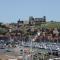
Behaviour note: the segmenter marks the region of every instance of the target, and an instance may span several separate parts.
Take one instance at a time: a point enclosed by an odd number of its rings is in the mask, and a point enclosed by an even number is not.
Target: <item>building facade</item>
[[[30,25],[43,23],[46,22],[46,16],[44,16],[41,18],[35,18],[32,16],[30,16],[29,19],[29,23]]]

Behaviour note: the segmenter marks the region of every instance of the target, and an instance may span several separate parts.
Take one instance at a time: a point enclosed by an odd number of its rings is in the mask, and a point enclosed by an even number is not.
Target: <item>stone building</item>
[[[29,19],[29,23],[30,25],[43,23],[46,22],[46,16],[44,16],[41,18],[35,18],[32,16],[30,16]]]

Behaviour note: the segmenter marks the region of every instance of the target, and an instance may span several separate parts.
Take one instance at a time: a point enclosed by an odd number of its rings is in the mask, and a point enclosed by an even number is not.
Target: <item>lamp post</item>
[[[31,38],[31,52],[33,49],[33,43],[36,39],[39,35],[40,37],[41,32],[39,30],[36,35],[32,40]],[[33,60],[33,54],[32,56],[32,60]]]
[[[24,60],[24,44],[23,40],[25,39],[22,39],[22,43],[23,55],[23,60]]]
[[[52,59],[52,48],[50,46],[51,57]]]
[[[33,49],[33,43],[35,40],[36,39],[31,39],[31,54],[32,60],[33,60],[33,53],[32,55]]]

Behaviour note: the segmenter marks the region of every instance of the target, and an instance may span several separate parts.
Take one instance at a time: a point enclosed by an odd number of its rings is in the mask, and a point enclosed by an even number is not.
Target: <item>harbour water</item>
[[[8,56],[12,56],[13,58],[13,56],[17,58],[19,56],[24,56],[24,59],[29,57],[26,56],[34,55],[38,53],[45,54],[49,53],[52,54],[53,54],[54,51],[55,53],[58,52],[59,57],[60,55],[60,43],[56,43],[46,42],[38,42],[40,43],[36,42],[33,42],[31,46],[31,42],[23,42],[23,44],[22,45],[18,44],[15,44],[15,47],[9,46],[7,45],[3,48],[4,47],[0,48],[0,54],[4,54]],[[3,46],[5,45],[4,43]],[[21,42],[22,44],[22,41]],[[0,45],[0,47],[1,47],[1,46]]]

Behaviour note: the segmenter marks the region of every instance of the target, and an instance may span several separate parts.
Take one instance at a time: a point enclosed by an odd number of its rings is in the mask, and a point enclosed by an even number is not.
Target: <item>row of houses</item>
[[[4,32],[6,29],[6,33],[2,35],[1,33],[0,36],[1,40],[4,36],[4,40],[6,36],[7,37],[11,35],[16,35],[16,33],[19,35],[25,32],[23,32],[23,31],[27,32],[25,31],[29,29],[34,30],[34,27],[31,27],[31,25],[39,24],[43,22],[46,22],[46,17],[44,16],[41,18],[35,18],[32,16],[31,15],[27,21],[26,20],[24,21],[19,19],[16,23],[10,23],[2,24],[1,27],[2,25],[5,26],[1,28],[5,28]],[[25,26],[24,27],[24,25],[25,25]]]

